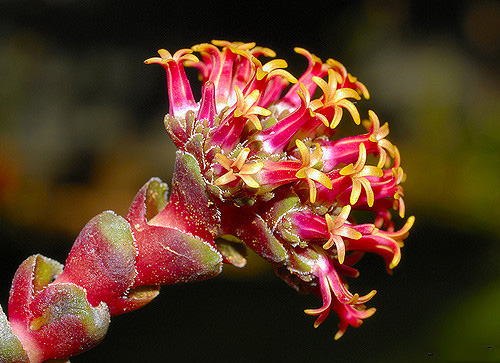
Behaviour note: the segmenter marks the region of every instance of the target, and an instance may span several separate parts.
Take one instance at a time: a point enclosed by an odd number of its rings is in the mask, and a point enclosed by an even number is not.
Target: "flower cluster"
[[[308,59],[308,67],[298,79],[285,70],[287,63],[279,58],[262,64],[260,56],[275,57],[274,51],[249,43],[234,43],[213,40],[211,44],[202,44],[171,54],[165,50],[158,51],[160,56],[145,61],[163,65],[167,74],[170,111],[165,120],[166,128],[179,149],[192,155],[199,165],[209,194],[221,216],[217,237],[232,236],[273,264],[279,275],[295,288],[319,294],[323,300],[322,308],[306,310],[307,314],[318,315],[315,326],[319,325],[333,308],[342,321],[335,339],[341,337],[348,325],[359,326],[363,319],[373,314],[374,309],[366,309],[364,304],[374,295],[375,290],[362,297],[347,290],[346,277],[356,277],[359,273],[353,266],[365,252],[377,253],[384,258],[389,272],[400,261],[400,249],[415,219],[411,216],[400,230],[395,230],[390,210],[395,208],[404,219],[405,209],[401,184],[405,178],[398,148],[385,138],[389,133],[388,123],[382,125],[377,115],[371,110],[363,123],[364,133],[354,136],[340,137],[340,123],[344,121],[346,112],[356,125],[361,125],[361,116],[354,102],[370,96],[367,89],[338,62],[330,59],[325,62],[301,47],[294,50]],[[196,103],[183,67],[196,67],[203,85],[201,100]],[[354,218],[357,210],[371,210],[372,222],[357,224]],[[241,261],[226,250],[225,262]],[[199,52],[199,59],[192,53]]]
[[[242,267],[246,262],[244,250],[247,246],[272,264],[280,277],[300,292],[311,292],[323,299],[322,307],[304,311],[317,317],[315,328],[324,320],[332,309],[341,318],[335,340],[341,337],[349,325],[357,327],[376,310],[364,307],[376,291],[361,296],[348,290],[348,279],[360,275],[354,266],[367,251],[382,256],[389,272],[399,263],[401,247],[414,221],[413,216],[398,230],[393,226],[392,208],[404,219],[405,209],[401,184],[405,178],[398,149],[386,138],[389,132],[387,123],[382,125],[374,111],[368,111],[368,119],[363,121],[354,102],[369,98],[368,90],[338,62],[330,59],[325,62],[302,48],[294,49],[308,60],[308,67],[298,79],[285,70],[287,63],[279,58],[263,64],[259,58],[276,56],[272,50],[247,43],[213,41],[173,53],[160,49],[159,56],[145,61],[162,65],[166,71],[170,110],[165,119],[165,126],[177,148],[172,191],[167,199],[167,185],[156,178],[149,180],[136,195],[125,218],[108,211],[93,218],[80,233],[64,265],[40,255],[31,256],[18,267],[11,288],[8,309],[9,321],[0,308],[0,362],[42,362],[49,359],[64,359],[96,346],[106,334],[110,317],[142,307],[158,295],[160,285],[206,279],[219,274],[224,263]],[[196,67],[202,82],[201,100],[196,103],[184,67]],[[340,125],[351,120],[365,131],[357,136],[343,136]],[[365,220],[363,224],[355,221],[359,211]]]

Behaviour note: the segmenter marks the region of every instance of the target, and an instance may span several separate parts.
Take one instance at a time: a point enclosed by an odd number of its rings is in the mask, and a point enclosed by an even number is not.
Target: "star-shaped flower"
[[[380,122],[378,117],[373,110],[369,110],[369,121],[363,121],[364,125],[368,128],[371,133],[369,137],[369,141],[376,143],[378,147],[379,153],[379,161],[377,165],[380,168],[384,167],[388,160],[387,153],[393,158],[395,157],[395,146],[389,141],[386,138],[389,133],[389,126],[387,122],[384,125],[380,126]]]
[[[316,145],[315,151],[311,154],[309,150],[301,140],[296,139],[296,145],[299,150],[302,160],[302,166],[297,172],[295,176],[301,179],[306,179],[309,187],[311,204],[316,201],[316,187],[315,182],[319,182],[330,190],[332,187],[332,182],[323,172],[315,168],[322,160],[323,153],[318,143]]]
[[[255,174],[262,169],[264,165],[262,162],[258,162],[249,164],[244,164],[250,152],[250,148],[243,148],[234,161],[219,153],[215,155],[217,160],[227,171],[226,173],[214,181],[215,185],[221,186],[230,183],[239,177],[247,185],[252,188],[259,188],[260,184],[255,181],[251,175]]]
[[[325,214],[325,219],[327,224],[327,228],[330,236],[327,242],[323,246],[324,250],[331,248],[335,244],[337,251],[337,258],[339,263],[343,264],[345,257],[345,253],[346,251],[344,242],[342,237],[353,239],[358,239],[362,237],[362,234],[346,224],[345,223],[350,213],[351,209],[351,205],[345,205],[334,220],[329,214]]]
[[[242,92],[236,84],[234,87],[237,100],[236,108],[234,112],[234,117],[242,117],[248,119],[254,126],[258,130],[263,130],[258,116],[267,116],[272,115],[270,111],[266,109],[256,105],[257,102],[260,96],[260,92],[258,90],[254,90],[251,94],[246,97],[245,98]]]
[[[355,105],[346,98],[353,98],[359,101],[360,97],[356,90],[349,88],[337,88],[338,81],[341,80],[340,75],[332,69],[328,69],[328,82],[319,77],[312,77],[312,80],[323,90],[323,97],[312,101],[311,106],[312,110],[321,116],[320,108],[333,107],[334,109],[333,119],[330,123],[330,128],[333,129],[339,124],[343,114],[343,108],[347,109],[353,118],[356,124],[360,125],[360,115]]]
[[[366,177],[369,176],[383,177],[383,172],[381,168],[376,166],[365,165],[367,156],[366,149],[363,143],[360,143],[359,148],[359,157],[355,164],[350,164],[341,169],[340,174],[346,176],[350,176],[353,183],[350,199],[350,202],[353,206],[358,200],[363,186],[367,196],[367,203],[369,207],[372,207],[374,202],[374,194],[369,181]]]

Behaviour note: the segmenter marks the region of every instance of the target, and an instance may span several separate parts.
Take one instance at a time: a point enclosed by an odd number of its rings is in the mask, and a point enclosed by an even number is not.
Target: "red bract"
[[[398,231],[392,220],[392,208],[403,218],[405,213],[402,183],[405,178],[398,149],[387,138],[390,129],[371,111],[361,127],[365,130],[358,135],[339,137],[339,130],[347,114],[357,125],[361,125],[361,116],[354,102],[369,97],[367,89],[338,62],[330,59],[325,62],[302,48],[295,49],[308,60],[308,67],[298,79],[286,71],[287,63],[279,58],[263,64],[259,56],[276,56],[272,50],[245,43],[215,41],[173,53],[160,49],[159,56],[145,61],[162,65],[166,69],[170,112],[165,118],[166,129],[178,148],[171,194],[167,199],[167,186],[158,179],[152,178],[137,193],[125,219],[107,211],[92,219],[78,236],[64,267],[57,262],[38,255],[28,258],[16,271],[9,301],[9,324],[1,312],[1,362],[40,362],[47,359],[63,359],[92,347],[102,339],[108,327],[109,317],[142,307],[158,295],[160,285],[206,279],[219,274],[223,263],[245,266],[244,248],[249,247],[273,265],[278,275],[298,291],[316,293],[323,301],[321,308],[305,310],[307,314],[318,315],[315,328],[333,311],[340,317],[340,324],[335,339],[340,338],[349,325],[357,327],[376,311],[365,307],[376,290],[362,296],[347,289],[347,281],[360,275],[354,266],[367,251],[383,257],[389,272],[400,262],[402,245],[415,219],[411,216]],[[197,67],[202,83],[201,101],[196,102],[184,66]],[[365,211],[363,224],[356,221],[357,212]],[[200,53],[200,61],[192,52]]]

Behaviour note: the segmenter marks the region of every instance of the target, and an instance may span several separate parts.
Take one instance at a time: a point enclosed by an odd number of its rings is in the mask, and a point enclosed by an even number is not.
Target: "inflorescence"
[[[106,334],[111,316],[134,310],[145,305],[158,295],[160,285],[207,279],[220,273],[225,262],[242,268],[246,262],[244,250],[247,246],[272,264],[280,277],[300,292],[311,292],[323,299],[322,307],[304,310],[307,314],[317,316],[314,326],[319,326],[332,310],[341,318],[335,339],[341,338],[349,325],[357,327],[376,310],[365,306],[375,294],[374,290],[362,296],[349,290],[347,281],[360,275],[355,265],[366,252],[378,254],[384,259],[388,273],[399,264],[403,243],[415,220],[411,216],[396,230],[393,221],[393,213],[405,218],[402,182],[406,179],[398,148],[387,139],[389,128],[371,109],[363,121],[355,102],[369,98],[368,90],[338,62],[330,59],[325,62],[305,49],[295,48],[308,62],[308,67],[298,79],[285,70],[287,63],[281,58],[262,63],[261,57],[275,57],[275,51],[249,43],[214,41],[171,53],[162,49],[157,57],[147,59],[144,63],[161,65],[166,69],[169,106],[164,125],[177,148],[172,190],[168,197],[168,186],[157,178],[150,179],[137,193],[125,218],[108,211],[93,218],[80,233],[64,265],[40,255],[31,256],[18,268],[11,287],[7,319],[0,308],[0,362],[42,362],[48,359],[65,359],[95,346]],[[202,85],[200,102],[195,99],[184,67],[197,68]],[[353,121],[362,131],[359,135],[346,136],[340,131],[345,123]]]

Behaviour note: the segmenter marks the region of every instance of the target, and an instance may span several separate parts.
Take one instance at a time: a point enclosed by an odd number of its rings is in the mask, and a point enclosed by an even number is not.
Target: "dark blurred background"
[[[134,194],[152,175],[171,180],[174,148],[164,130],[162,119],[168,108],[163,69],[141,63],[162,47],[172,51],[215,39],[252,41],[275,50],[280,58],[286,58],[291,72],[298,76],[307,64],[292,48],[301,45],[325,60],[330,57],[340,61],[368,87],[372,97],[365,104],[391,125],[390,140],[400,148],[408,181],[404,184],[407,213],[418,218],[392,277],[386,275],[381,259],[366,256],[355,290],[366,293],[375,287],[379,292],[369,304],[379,310],[359,328],[350,328],[339,342],[332,340],[338,325],[334,314],[315,331],[312,319],[302,309],[321,306],[315,297],[297,295],[257,258],[249,258],[249,266],[240,271],[227,267],[221,276],[204,282],[162,288],[160,296],[142,310],[113,318],[106,338],[97,348],[70,360],[74,362],[112,361],[287,361],[488,360],[500,360],[500,231],[499,218],[500,150],[499,102],[500,3],[495,1],[365,1],[291,2],[219,1],[215,2],[151,1],[1,0],[0,9],[0,303],[5,309],[11,280],[18,265],[31,254],[40,253],[63,262],[77,234],[91,217],[109,208],[124,216]]]

